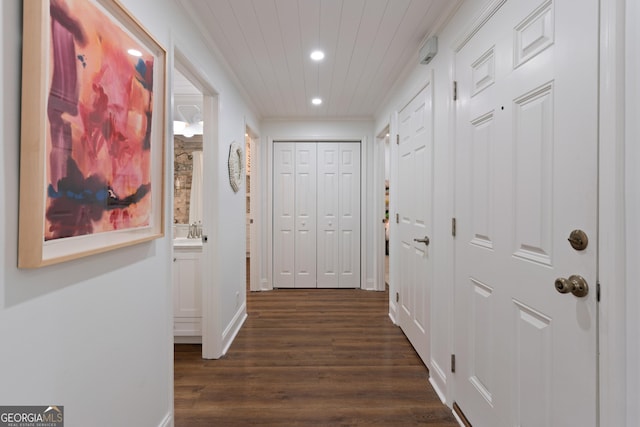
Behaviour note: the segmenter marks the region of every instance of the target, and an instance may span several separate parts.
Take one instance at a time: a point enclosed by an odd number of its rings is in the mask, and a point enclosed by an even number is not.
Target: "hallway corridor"
[[[277,290],[270,292],[248,293],[248,318],[226,356],[219,360],[201,360],[199,345],[175,345],[175,423],[176,427],[193,426],[376,426],[457,426],[450,410],[442,404],[428,382],[428,372],[399,328],[393,325],[388,316],[388,293],[333,289],[327,290]]]

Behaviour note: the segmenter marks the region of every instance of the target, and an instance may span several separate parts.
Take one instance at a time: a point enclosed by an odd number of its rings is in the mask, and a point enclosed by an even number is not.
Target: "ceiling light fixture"
[[[313,98],[311,102],[312,102],[312,104],[316,105],[320,105],[322,102],[322,100],[323,99],[315,97],[317,98]]]
[[[181,120],[174,120],[173,125],[174,135],[182,135],[187,138],[191,138],[195,135],[203,135],[203,123],[202,116],[200,109],[197,105],[179,105],[176,107],[177,115]]]
[[[314,50],[310,55],[311,59],[315,61],[319,61],[323,59],[325,56],[324,52],[323,52],[319,50]]]

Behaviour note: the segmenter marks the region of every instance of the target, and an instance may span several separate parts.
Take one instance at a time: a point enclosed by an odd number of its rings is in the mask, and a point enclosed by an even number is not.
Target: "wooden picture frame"
[[[28,0],[23,3],[23,46],[18,268],[37,268],[155,239],[164,236],[164,174],[166,81],[166,51],[117,0]]]

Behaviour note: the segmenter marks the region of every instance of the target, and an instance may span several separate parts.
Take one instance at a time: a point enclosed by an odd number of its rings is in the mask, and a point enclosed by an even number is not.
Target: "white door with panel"
[[[433,190],[433,132],[432,85],[430,81],[399,113],[398,119],[399,133],[399,153],[398,157],[399,177],[398,191],[399,253],[390,252],[390,257],[398,257],[400,275],[399,286],[399,324],[407,337],[426,365],[429,366],[430,336],[430,291],[433,269],[431,253]]]
[[[455,265],[455,400],[473,426],[596,426],[597,311],[596,290],[597,187],[598,1],[536,0],[509,0],[457,51],[455,72],[458,83],[456,157],[456,207],[457,227]],[[589,238],[587,247],[578,251],[568,240],[575,229],[583,230]],[[588,283],[589,291],[583,297],[581,277]]]
[[[360,143],[348,143],[318,143],[318,190],[317,194],[318,220],[318,287],[342,288],[355,288],[360,287]]]
[[[273,256],[274,288],[360,287],[360,143],[274,142],[273,189]]]

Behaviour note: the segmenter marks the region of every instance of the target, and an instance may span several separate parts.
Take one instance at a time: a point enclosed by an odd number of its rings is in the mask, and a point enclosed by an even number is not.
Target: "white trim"
[[[367,285],[372,278],[367,277],[368,264],[372,258],[366,255],[369,247],[368,242],[371,232],[368,217],[370,211],[367,207],[368,193],[368,188],[370,184],[368,177],[369,163],[370,165],[369,153],[371,149],[367,141],[367,137],[363,136],[360,141],[360,195],[361,199],[360,204],[360,238],[361,242],[360,255],[360,288],[366,290],[375,290],[375,288],[369,288]]]
[[[174,427],[173,412],[168,412],[170,413],[167,413],[161,422],[160,421],[159,427]]]
[[[227,353],[228,349],[239,332],[242,326],[248,317],[246,309],[246,303],[243,303],[237,311],[229,325],[225,329],[222,335],[222,349],[221,356]]]
[[[601,301],[599,305],[598,337],[599,353],[598,369],[599,383],[597,391],[599,399],[598,406],[599,426],[624,426],[626,397],[625,324],[625,234],[624,213],[625,205],[624,194],[620,189],[624,188],[625,171],[624,138],[624,113],[625,109],[624,70],[624,0],[600,1],[600,40],[599,123],[599,143],[598,260],[598,280],[601,285]]]
[[[454,41],[452,48],[457,54],[467,43],[490,19],[506,2],[508,0],[490,0],[476,17],[458,37]]]
[[[249,175],[250,190],[250,218],[253,219],[253,224],[250,224],[250,234],[249,238],[250,242],[250,275],[249,279],[250,291],[257,291],[261,290],[261,282],[260,278],[262,261],[262,252],[260,249],[262,245],[262,232],[264,221],[263,205],[260,203],[262,195],[262,188],[261,171],[262,171],[260,138],[249,124],[245,117],[245,132],[249,133],[250,145],[250,153],[251,167]]]
[[[397,212],[397,197],[398,191],[391,190],[389,204],[390,226],[390,234],[389,249],[390,253],[389,264],[389,314],[394,324],[398,325],[399,319],[399,314],[398,305],[395,300],[395,296],[398,291],[395,286],[399,283],[398,268],[396,261],[397,257],[392,256],[393,253],[399,253],[399,246],[397,242],[398,239],[391,238],[398,235],[397,225],[395,219]],[[398,169],[398,146],[393,140],[397,138],[398,132],[398,113],[396,108],[391,114],[389,119],[390,147],[390,182],[399,182]]]
[[[209,219],[215,218],[217,194],[220,186],[214,168],[208,166],[218,164],[218,152],[217,148],[218,134],[212,130],[219,130],[219,102],[217,92],[209,82],[208,78],[201,71],[190,58],[198,55],[188,55],[186,45],[174,39],[172,54],[173,67],[178,69],[195,86],[203,93],[203,111],[204,129],[203,138],[204,186],[203,191],[211,196],[204,199],[203,208],[203,234],[208,236],[209,243],[203,246],[203,269],[202,276],[208,280],[203,280],[202,293],[202,357],[208,359],[219,358],[222,354],[222,345],[220,309],[220,281],[216,280],[219,262],[219,256],[216,250],[217,232],[217,221]]]
[[[173,344],[202,344],[202,336],[200,335],[174,335],[173,342]]]
[[[372,290],[385,291],[385,240],[384,233],[380,233],[379,228],[381,223],[378,214],[384,215],[385,199],[385,142],[388,137],[391,144],[391,137],[389,132],[390,126],[387,122],[378,133],[377,131],[372,149],[373,153],[372,187],[373,189],[373,222],[372,226],[373,252],[373,257],[372,261],[373,265]],[[389,133],[389,137],[385,136]]]
[[[622,372],[627,380],[624,396],[611,396],[624,399],[627,425],[631,425],[640,419],[640,367],[638,362],[640,358],[640,315],[638,308],[640,301],[640,290],[637,279],[640,275],[640,250],[637,245],[640,238],[640,169],[640,148],[637,143],[640,138],[640,84],[638,77],[640,70],[640,30],[637,25],[640,14],[640,4],[635,0],[626,0],[626,10],[620,11],[626,16],[626,51],[624,57],[626,61],[626,75],[625,92],[627,96],[625,113],[626,127],[625,155],[626,159],[625,196],[626,208],[626,232],[627,238],[626,251],[626,292],[624,296],[626,303],[626,320],[616,326],[625,330],[625,341],[628,347],[616,349],[626,355],[626,370]]]
[[[457,118],[457,105],[453,98],[452,90],[453,84],[456,79],[455,73],[456,67],[456,55],[452,54],[448,72],[449,79],[446,83],[446,101],[448,106],[446,110],[449,120],[449,126],[447,132],[450,138],[448,146],[449,174],[447,180],[448,186],[447,193],[451,195],[448,201],[450,210],[448,216],[452,219],[456,217],[456,164]],[[449,338],[447,354],[455,354],[454,344],[455,340],[455,296],[454,287],[452,285],[448,296],[448,307],[450,307],[447,323],[449,329],[447,335]],[[456,275],[456,246],[455,237],[449,232],[450,239],[449,254],[451,258],[451,264],[448,278],[449,283],[455,283]],[[455,394],[455,378],[451,374],[446,380],[446,400],[452,408]]]
[[[428,380],[440,400],[443,404],[446,404],[446,396],[444,392],[440,389],[439,384],[435,381],[434,380],[431,374],[431,372]]]

